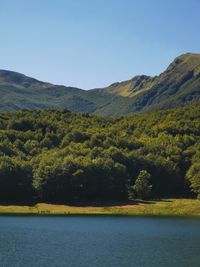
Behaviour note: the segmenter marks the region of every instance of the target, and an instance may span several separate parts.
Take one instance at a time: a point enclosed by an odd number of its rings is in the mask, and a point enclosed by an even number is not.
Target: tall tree
[[[134,185],[133,185],[131,189],[132,189],[133,195],[134,196],[137,198],[141,199],[145,199],[149,198],[150,194],[151,194],[152,186],[150,183],[150,181],[151,175],[145,170],[141,170],[136,180]]]

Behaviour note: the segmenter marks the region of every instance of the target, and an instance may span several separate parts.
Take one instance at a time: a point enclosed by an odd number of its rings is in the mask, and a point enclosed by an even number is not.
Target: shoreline
[[[4,204],[0,204],[0,216],[77,216],[124,216],[159,217],[200,217],[200,200],[192,199],[161,199],[163,200],[140,201],[131,203],[129,202],[119,203],[121,202],[111,202],[99,204],[96,203],[58,204],[38,203],[34,205]]]

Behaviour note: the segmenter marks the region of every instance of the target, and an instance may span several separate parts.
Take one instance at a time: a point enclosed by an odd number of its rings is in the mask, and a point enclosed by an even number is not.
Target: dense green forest
[[[72,113],[67,110],[39,110],[33,111],[25,110],[17,112],[0,112],[0,201],[70,201],[123,200],[139,198],[181,197],[186,196],[200,196],[200,107],[199,103],[195,105],[189,105],[179,109],[122,117],[117,119],[100,117],[83,113]]]

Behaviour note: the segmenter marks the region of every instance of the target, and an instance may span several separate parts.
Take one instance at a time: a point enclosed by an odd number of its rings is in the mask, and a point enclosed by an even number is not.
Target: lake
[[[0,266],[5,267],[30,267],[34,266],[41,267],[61,266],[84,267],[135,267],[139,266],[144,267],[185,267],[200,267],[200,219],[196,218],[157,218],[97,216],[79,216],[57,217],[31,217],[0,216]]]

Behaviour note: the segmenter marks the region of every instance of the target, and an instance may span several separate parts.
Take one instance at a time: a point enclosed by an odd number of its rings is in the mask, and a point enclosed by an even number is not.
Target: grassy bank
[[[39,203],[35,205],[28,205],[24,206],[20,205],[0,205],[0,214],[3,215],[71,215],[79,215],[77,214],[92,215],[98,214],[107,215],[117,215],[158,216],[200,216],[200,201],[192,199],[164,199],[166,200],[150,201],[144,202],[140,201],[133,203],[106,203],[102,204],[96,203],[88,204],[90,203],[81,203],[61,205],[43,203]]]

